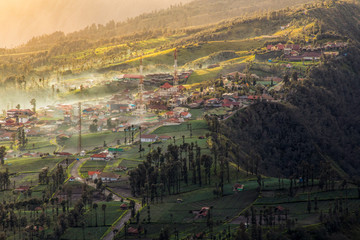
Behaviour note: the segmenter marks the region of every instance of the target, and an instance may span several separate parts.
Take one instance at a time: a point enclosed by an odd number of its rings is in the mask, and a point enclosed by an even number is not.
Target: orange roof
[[[101,154],[95,154],[90,157],[94,158],[106,158],[107,156],[107,154],[103,153],[99,153]]]
[[[169,89],[173,87],[172,85],[167,82],[160,87],[160,88]]]
[[[101,172],[97,171],[88,171],[88,176],[91,176],[95,174],[99,175]]]

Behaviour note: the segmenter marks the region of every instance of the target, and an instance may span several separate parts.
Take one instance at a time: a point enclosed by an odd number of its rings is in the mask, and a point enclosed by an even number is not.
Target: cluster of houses
[[[333,43],[329,42],[323,45],[315,46],[310,44],[303,46],[298,45],[300,44],[285,44],[279,43],[275,45],[267,45],[266,48],[268,52],[276,51],[280,51],[284,53],[285,57],[290,61],[319,61],[322,55],[335,56],[339,54],[338,50],[345,48],[348,44],[344,42],[337,42]]]

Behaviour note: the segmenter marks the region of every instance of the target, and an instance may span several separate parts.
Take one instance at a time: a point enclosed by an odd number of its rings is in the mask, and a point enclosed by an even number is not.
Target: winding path
[[[96,185],[92,182],[88,181],[80,176],[79,173],[80,168],[82,164],[83,163],[90,159],[91,158],[84,158],[76,161],[76,162],[73,166],[70,171],[72,177],[73,176],[78,181],[86,184],[95,188],[96,188]],[[131,218],[131,211],[128,211],[116,225],[112,227],[111,231],[102,239],[105,240],[111,240],[113,239],[115,235],[114,236],[113,230],[117,230],[119,231],[123,228],[125,223]],[[113,200],[116,201],[121,201],[121,197],[117,196],[118,195],[113,194]],[[141,207],[140,204],[136,203],[135,208],[137,212]],[[111,192],[106,189],[105,192],[105,196],[109,195]]]

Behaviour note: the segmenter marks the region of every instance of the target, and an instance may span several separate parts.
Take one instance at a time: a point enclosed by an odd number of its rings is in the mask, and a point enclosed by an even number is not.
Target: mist
[[[125,20],[130,17],[134,17],[142,13],[149,12],[160,9],[166,8],[174,4],[190,2],[192,0],[30,0],[0,0],[0,47],[12,48],[24,43],[32,38],[32,37],[51,33],[55,31],[62,31],[66,33],[72,32],[83,28],[94,23],[99,24],[105,24],[111,20],[120,21]]]

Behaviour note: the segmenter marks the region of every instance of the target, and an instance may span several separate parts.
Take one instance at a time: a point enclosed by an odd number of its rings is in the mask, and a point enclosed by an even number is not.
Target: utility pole
[[[177,50],[175,47],[174,54],[174,79],[173,86],[176,87],[178,83],[177,68]]]
[[[143,101],[144,84],[143,67],[143,60],[141,56],[140,61],[140,78],[138,88],[138,92],[139,102],[137,106],[137,110],[136,112],[139,117],[140,115],[140,121],[142,122],[144,116],[146,112],[146,107]]]
[[[82,125],[81,112],[82,114],[81,106],[81,102],[78,103],[79,113],[78,111],[79,117],[79,130],[78,145],[78,150],[79,154],[81,153],[82,145],[81,133],[82,129]]]

